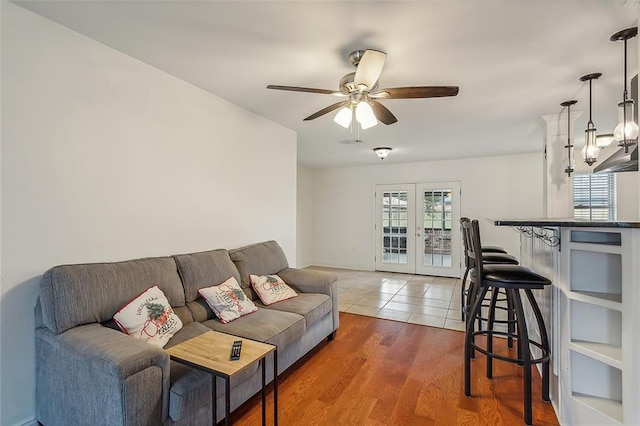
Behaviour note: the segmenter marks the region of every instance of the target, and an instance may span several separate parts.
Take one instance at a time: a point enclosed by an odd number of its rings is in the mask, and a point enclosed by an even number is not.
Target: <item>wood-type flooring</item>
[[[485,358],[481,354],[472,363],[472,397],[465,397],[463,387],[463,332],[392,321],[340,312],[340,325],[335,340],[323,342],[307,356],[279,377],[279,425],[518,425],[523,424],[523,403],[522,368],[514,364],[494,361],[494,379],[487,379],[485,375]],[[557,425],[558,421],[551,404],[542,401],[540,376],[534,367],[533,376],[533,420],[535,425]],[[232,423],[240,425],[261,425],[261,401],[259,393],[232,413]],[[272,424],[273,417],[272,394],[271,388],[268,394],[267,424]],[[507,349],[504,339],[496,339],[496,346]]]

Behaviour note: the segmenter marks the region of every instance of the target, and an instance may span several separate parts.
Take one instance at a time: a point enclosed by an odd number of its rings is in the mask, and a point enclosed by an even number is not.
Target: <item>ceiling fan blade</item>
[[[331,105],[305,118],[303,121],[307,121],[312,120],[328,113],[341,107],[349,105],[349,101],[341,101],[343,102],[338,102]]]
[[[268,85],[266,89],[271,89],[287,91],[304,92],[308,93],[327,94],[335,94],[335,91],[326,89],[309,88],[303,87],[290,86],[272,85]]]
[[[380,94],[379,98],[392,99],[421,98],[443,97],[456,96],[459,91],[459,86],[419,86],[417,87],[404,87],[379,89],[379,91],[372,95],[372,97],[379,97],[376,95]],[[384,93],[388,94],[385,97]]]
[[[386,53],[374,50],[366,50],[359,62],[354,79],[355,86],[358,86],[362,84],[366,86],[370,89],[374,87],[380,76],[386,60]]]
[[[398,121],[397,119],[390,110],[380,103],[372,100],[369,102],[372,107],[375,116],[378,120],[386,125],[392,124]]]

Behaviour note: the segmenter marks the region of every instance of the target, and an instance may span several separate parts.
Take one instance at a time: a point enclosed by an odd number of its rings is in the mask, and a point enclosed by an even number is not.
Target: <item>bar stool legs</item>
[[[548,337],[542,314],[531,290],[527,289],[526,288],[525,293],[532,307],[540,333],[541,345],[545,348],[550,348]],[[549,381],[550,357],[547,357],[545,361],[542,362],[542,399],[547,402],[550,402],[549,389]]]
[[[473,306],[467,317],[465,344],[465,372],[464,383],[466,396],[471,396],[471,361],[475,356],[476,350],[487,356],[486,363],[486,378],[493,378],[493,359],[516,363],[523,367],[523,393],[524,419],[526,424],[532,424],[532,365],[540,363],[542,368],[542,400],[549,402],[549,382],[550,350],[547,332],[541,312],[530,289],[504,288],[510,307],[507,312],[508,318],[513,315],[514,323],[507,321],[508,327],[508,332],[495,331],[494,327],[496,320],[496,306],[499,288],[487,285],[483,285],[478,288],[472,284],[469,295],[474,294]],[[540,342],[530,340],[521,297],[520,290],[524,292],[534,314],[540,335]],[[517,340],[517,357],[513,357],[499,354],[494,351],[493,335],[503,336]],[[482,314],[482,302],[491,290],[491,295],[486,329],[476,328],[476,321]],[[475,337],[481,335],[486,337],[486,345],[483,347],[475,343]],[[539,358],[533,358],[531,352],[531,346],[537,347],[542,353]],[[513,339],[506,342],[509,348],[513,348]]]

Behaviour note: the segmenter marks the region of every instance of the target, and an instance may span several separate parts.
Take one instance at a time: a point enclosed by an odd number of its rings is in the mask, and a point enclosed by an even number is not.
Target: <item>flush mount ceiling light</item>
[[[567,144],[563,147],[567,149],[567,165],[564,171],[570,177],[572,172],[574,171],[575,163],[573,156],[573,146],[571,142],[571,106],[578,102],[575,100],[569,100],[562,103],[560,105],[567,108],[567,120],[568,124],[567,129]]]
[[[623,146],[627,154],[629,147],[636,144],[639,132],[638,126],[634,118],[634,101],[628,98],[627,83],[627,40],[637,36],[637,27],[633,27],[618,32],[610,37],[611,41],[624,41],[624,79],[623,84],[624,86],[622,102],[618,104],[619,123],[614,130],[614,138],[619,146]]]
[[[596,142],[596,129],[592,119],[592,80],[600,78],[603,73],[593,73],[581,77],[580,81],[589,81],[589,119],[585,133],[585,145],[582,151],[584,161],[590,166],[596,162],[600,152],[600,148]]]
[[[378,148],[374,148],[373,150],[377,155],[380,159],[384,160],[392,150],[392,148],[388,147],[376,147]]]

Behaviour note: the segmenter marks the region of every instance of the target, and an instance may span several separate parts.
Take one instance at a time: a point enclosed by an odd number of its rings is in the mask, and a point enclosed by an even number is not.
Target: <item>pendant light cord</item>
[[[623,144],[625,153],[628,153],[629,147],[627,136],[627,103],[626,105],[628,95],[627,86],[627,37],[624,40],[624,80],[623,103],[623,126],[622,130]]]
[[[624,39],[624,86],[623,97],[623,101],[627,100],[628,93],[627,88],[627,39]]]
[[[592,120],[592,79],[589,79],[589,123],[591,126],[592,127],[594,126]]]

